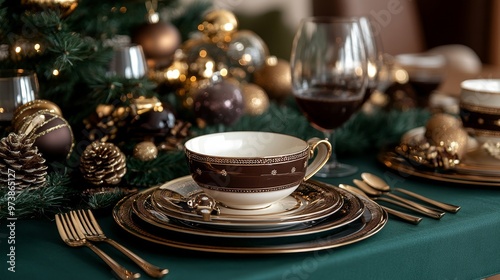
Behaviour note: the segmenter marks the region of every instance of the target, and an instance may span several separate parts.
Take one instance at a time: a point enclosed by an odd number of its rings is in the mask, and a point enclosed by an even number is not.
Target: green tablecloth
[[[470,185],[466,186],[408,178],[388,170],[377,163],[374,156],[353,158],[344,160],[360,166],[360,173],[346,178],[323,180],[333,184],[350,183],[364,171],[373,172],[384,177],[391,176],[396,182],[394,186],[406,188],[436,199],[463,206],[457,214],[448,213],[440,220],[426,218],[418,225],[407,224],[391,218],[385,227],[374,236],[354,244],[334,249],[307,253],[264,255],[240,255],[205,253],[176,249],[146,242],[130,235],[115,224],[109,211],[97,217],[108,236],[125,245],[147,260],[159,266],[170,268],[170,272],[164,279],[284,279],[289,280],[318,279],[477,279],[500,273],[500,189]],[[63,243],[59,236],[54,222],[46,220],[17,220],[15,229],[10,231],[5,220],[0,223],[0,279],[115,279],[110,269],[87,248],[70,248]],[[107,244],[99,244],[99,246],[127,268],[141,272],[135,265]],[[15,272],[8,271],[10,246],[15,246]],[[142,272],[142,279],[150,279]],[[16,244],[9,244],[9,240],[14,240]]]

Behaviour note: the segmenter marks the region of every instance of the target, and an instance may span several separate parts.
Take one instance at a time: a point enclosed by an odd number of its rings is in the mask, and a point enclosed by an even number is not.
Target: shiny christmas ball
[[[468,134],[462,126],[461,120],[451,115],[444,113],[439,113],[432,116],[427,122],[425,136],[431,145],[444,147],[444,148],[457,154],[461,158],[465,154],[467,150]]]
[[[48,100],[38,99],[34,99],[36,100],[31,101],[20,106],[16,109],[14,113],[12,122],[14,130],[19,130],[20,128],[26,121],[30,116],[39,111],[47,112],[58,115],[58,116],[62,116],[62,111],[58,105]]]
[[[159,67],[163,65],[168,65],[171,61],[175,52],[181,44],[181,36],[179,31],[175,26],[170,23],[162,21],[157,22],[150,22],[140,25],[133,33],[131,37],[132,42],[142,46],[144,53],[150,67]]]
[[[153,142],[149,141],[145,141],[138,143],[134,148],[133,153],[134,157],[142,161],[148,161],[152,160],[156,158],[158,154],[158,150],[156,146]]]
[[[291,80],[291,72],[290,63],[283,59],[278,58],[274,56],[269,56],[266,60],[264,65],[253,73],[253,82],[263,88],[268,95],[271,100],[276,100],[281,102],[285,99],[290,95],[292,91]]]
[[[251,115],[260,115],[267,111],[269,107],[269,100],[268,96],[264,90],[259,86],[255,84],[249,83],[241,83],[240,87],[243,93],[245,113]]]
[[[229,125],[235,123],[241,117],[244,112],[244,107],[243,94],[240,88],[233,83],[225,81],[219,77],[218,80],[214,78],[213,84],[201,89],[197,92],[194,101],[193,108],[194,114],[197,119],[198,123],[202,127],[207,124],[220,124]]]
[[[216,72],[222,72],[227,74],[230,61],[225,50],[210,41],[203,38],[194,38],[187,41],[182,47],[185,57],[185,61],[188,66],[188,73],[197,78],[209,78]]]
[[[60,12],[61,17],[66,17],[72,13],[76,9],[78,5],[79,0],[21,0],[21,5],[26,8],[26,10],[33,12],[39,12],[45,10],[51,10]]]
[[[269,54],[267,46],[261,38],[255,33],[249,30],[242,30],[233,34],[227,48],[227,54],[230,59],[230,67],[240,68],[244,69],[248,73],[252,73],[260,68],[264,65],[266,58]]]
[[[72,129],[66,120],[59,115],[50,112],[38,111],[29,117],[19,130],[21,132],[29,131],[29,137],[35,139],[34,145],[37,146],[43,157],[49,161],[59,161],[66,160],[72,152],[74,144],[74,139]]]
[[[238,22],[236,17],[234,13],[228,10],[222,9],[218,9],[208,12],[204,17],[202,23],[198,25],[198,30],[208,37],[213,42],[229,42],[231,38],[231,34],[237,31],[238,26]]]
[[[174,127],[176,119],[175,115],[173,111],[168,104],[160,103],[160,105],[156,105],[150,109],[144,110],[140,110],[138,114],[134,118],[131,122],[131,132],[136,136],[144,136],[161,137],[167,135],[171,128]]]

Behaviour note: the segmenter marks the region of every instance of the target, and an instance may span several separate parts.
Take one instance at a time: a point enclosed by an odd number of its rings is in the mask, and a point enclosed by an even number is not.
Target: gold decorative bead
[[[145,141],[137,144],[134,148],[133,153],[134,157],[140,160],[144,161],[148,161],[152,160],[156,158],[158,154],[158,150],[154,143],[149,141]]]

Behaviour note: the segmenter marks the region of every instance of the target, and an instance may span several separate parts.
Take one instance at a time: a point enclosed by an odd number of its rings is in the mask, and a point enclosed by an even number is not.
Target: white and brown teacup
[[[306,141],[292,136],[268,132],[229,132],[210,134],[193,138],[185,143],[185,150],[190,171],[195,182],[211,197],[229,207],[240,209],[257,209],[266,207],[275,202],[290,195],[301,183],[314,175],[328,160],[332,151],[332,147],[328,141],[315,138]],[[308,163],[313,156],[317,149],[317,153],[312,162]]]
[[[500,79],[473,79],[471,80],[466,80],[461,83],[460,110],[460,115],[464,127],[480,142],[500,142]]]

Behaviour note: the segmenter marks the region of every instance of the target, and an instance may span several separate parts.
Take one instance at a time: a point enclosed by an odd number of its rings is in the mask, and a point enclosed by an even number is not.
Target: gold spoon
[[[431,205],[439,208],[443,210],[448,212],[455,213],[459,211],[461,207],[454,205],[437,201],[423,196],[407,190],[399,188],[395,188],[394,191],[397,191],[425,202]],[[385,192],[389,192],[391,189],[387,183],[381,178],[373,174],[365,172],[361,174],[362,179],[369,185],[373,188]]]
[[[375,197],[380,200],[384,200],[383,199],[382,195],[384,195],[400,202],[401,202],[398,206],[404,207],[422,214],[435,219],[440,219],[446,212],[440,212],[436,210],[425,207],[417,203],[397,196],[390,193],[385,193],[375,189],[370,186],[365,182],[357,179],[352,180],[356,186],[368,195]]]
[[[422,218],[398,211],[393,209],[379,204],[386,212],[407,222],[414,224],[419,224],[422,219]],[[371,198],[367,196],[364,192],[357,188],[349,185],[343,184],[339,184],[339,187],[351,192],[359,195],[364,197],[368,199],[372,199]]]

